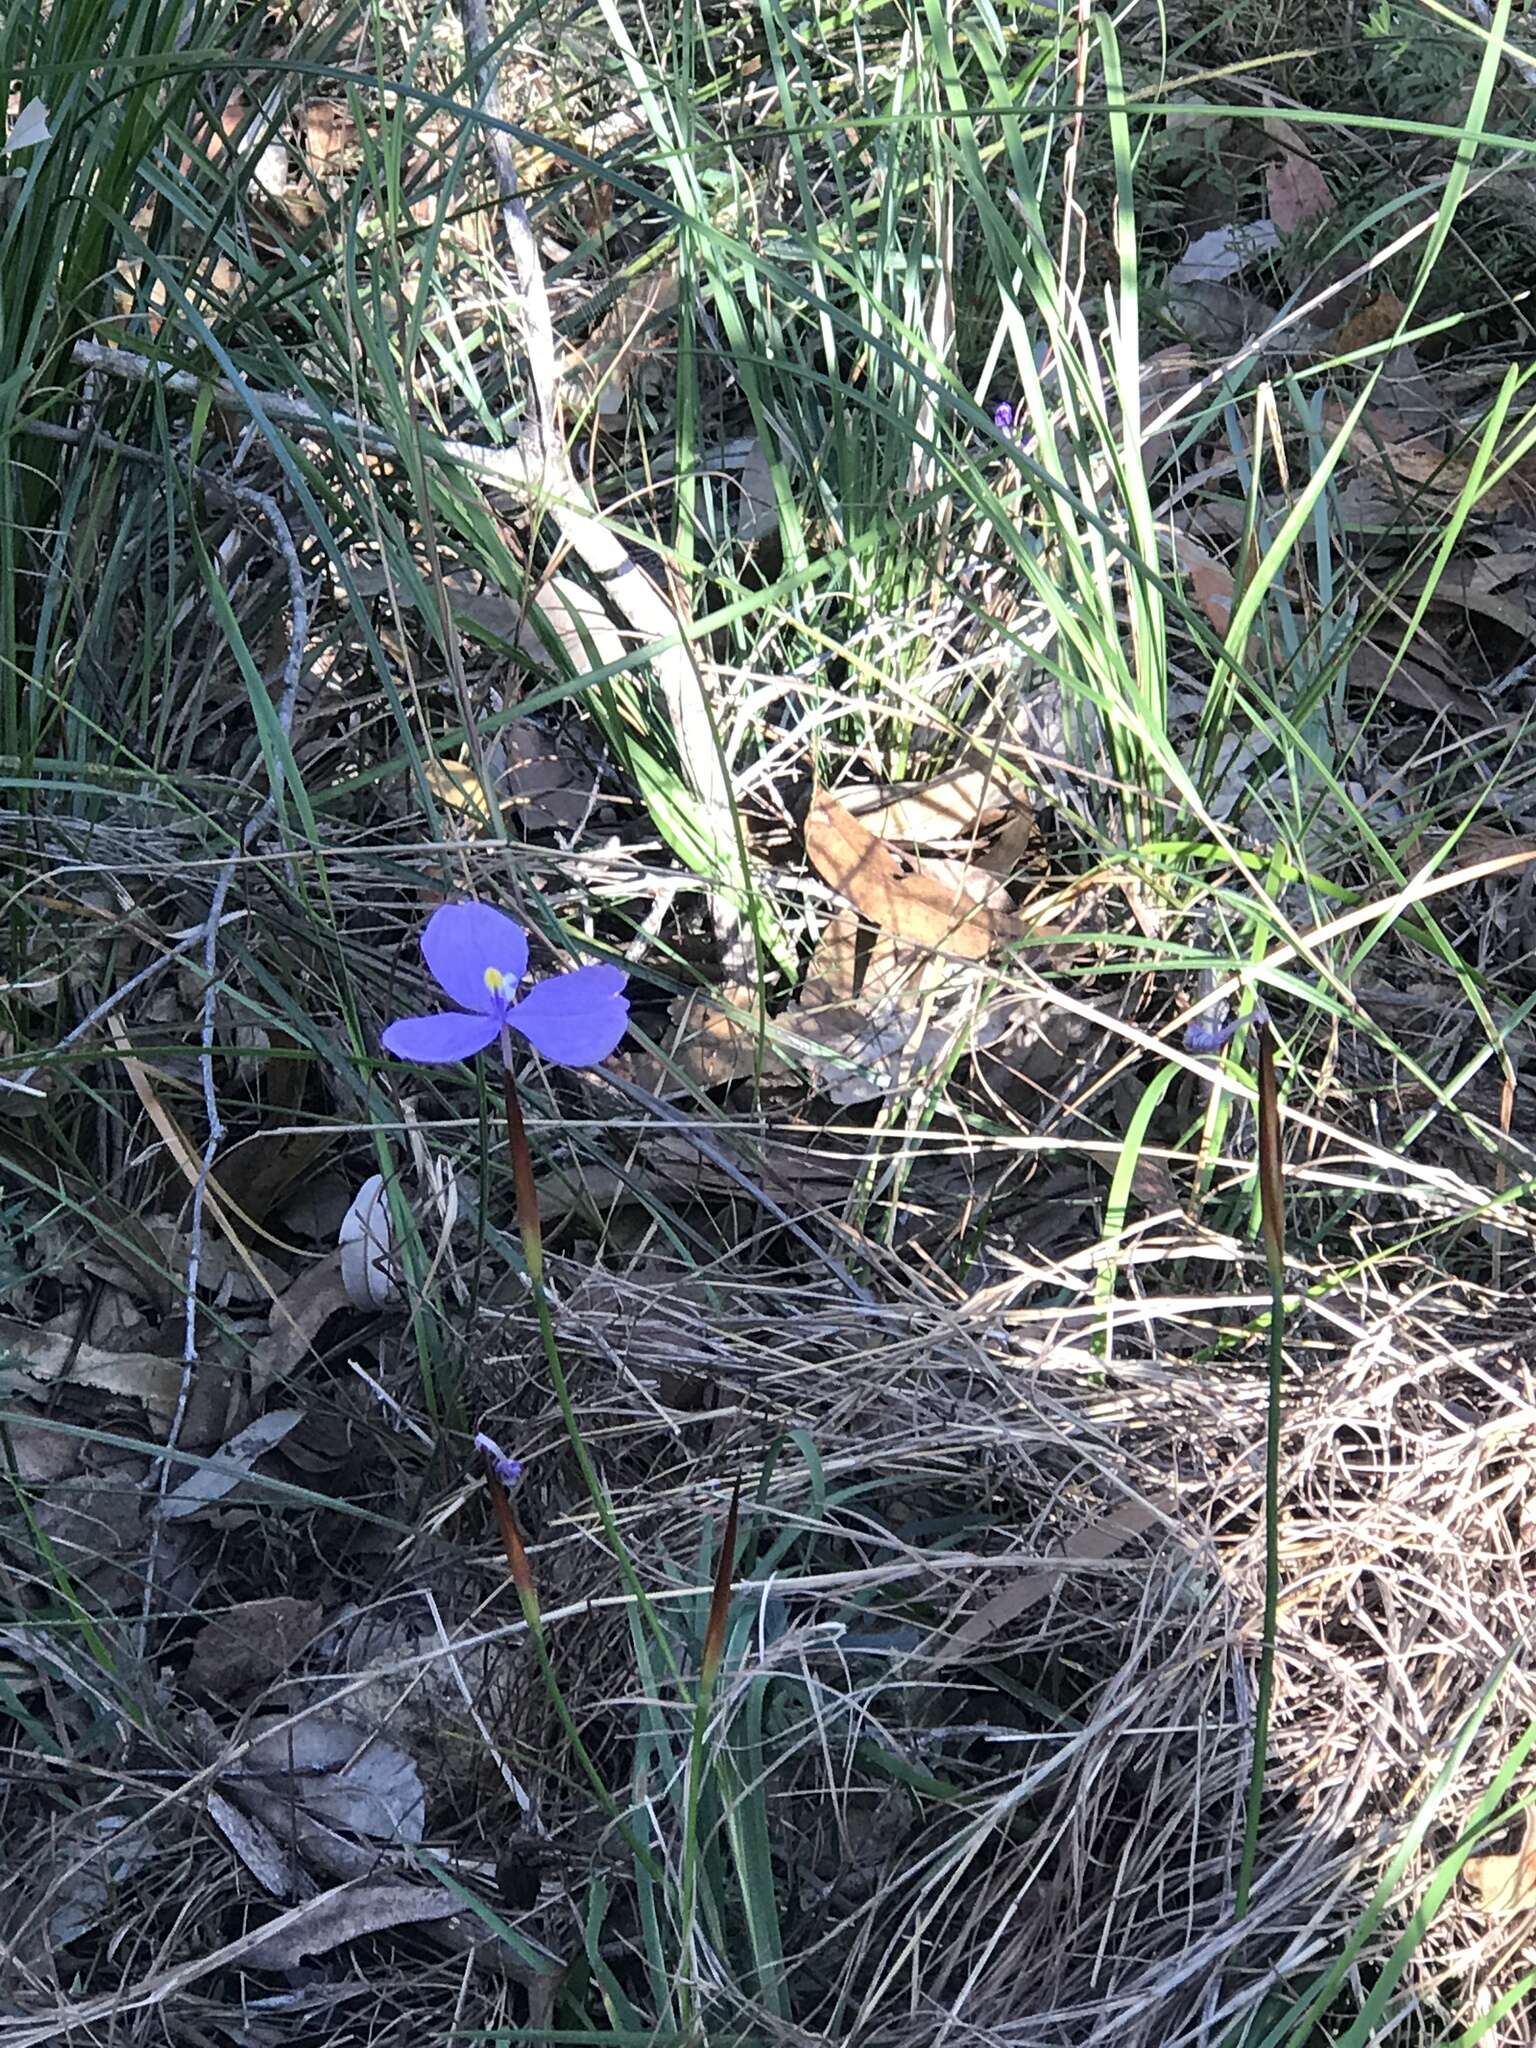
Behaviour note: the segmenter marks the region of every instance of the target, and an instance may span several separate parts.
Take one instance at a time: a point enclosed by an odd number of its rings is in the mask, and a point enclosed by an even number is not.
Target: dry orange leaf
[[[1391,291],[1383,289],[1372,297],[1341,326],[1334,338],[1333,346],[1341,355],[1377,346],[1398,332],[1405,317],[1405,308]]]
[[[1031,928],[1012,912],[975,901],[967,890],[920,859],[904,864],[835,798],[822,790],[812,800],[805,831],[807,854],[818,873],[873,924],[905,941],[967,959],[981,959],[998,946],[1026,937]]]
[[[322,180],[343,171],[348,155],[359,148],[358,130],[349,110],[338,102],[317,100],[305,107],[303,118],[306,157],[317,177]]]
[[[1520,1848],[1514,1854],[1481,1856],[1469,1859],[1465,1867],[1466,1876],[1477,1895],[1482,1912],[1490,1917],[1513,1914],[1536,1906],[1536,1810],[1526,1809],[1525,1832]]]
[[[1229,626],[1236,593],[1233,576],[1224,564],[1186,536],[1179,533],[1175,543],[1176,560],[1185,573],[1197,602],[1216,632],[1224,637]]]
[[[908,842],[918,846],[944,846],[973,839],[983,826],[1022,808],[1011,779],[998,763],[961,768],[925,784],[907,784],[895,788],[869,785],[853,790],[844,787],[845,806],[879,839]]]
[[[1367,411],[1353,431],[1349,451],[1363,473],[1392,479],[1407,498],[1427,489],[1438,498],[1449,499],[1460,493],[1471,472],[1471,464],[1461,456],[1445,454],[1430,437],[1394,438],[1393,423]],[[1531,511],[1536,492],[1520,467],[1480,488],[1475,508],[1484,515]],[[1341,401],[1328,400],[1324,408],[1324,427],[1335,433],[1344,426],[1348,410]]]

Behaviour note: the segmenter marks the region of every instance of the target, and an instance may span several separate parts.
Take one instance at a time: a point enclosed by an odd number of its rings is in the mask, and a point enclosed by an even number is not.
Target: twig
[[[186,1405],[191,1369],[197,1358],[196,1335],[197,1285],[201,1254],[202,1219],[213,1161],[225,1133],[218,1109],[213,1069],[213,1049],[218,988],[217,941],[227,895],[241,860],[277,812],[284,790],[284,770],[280,758],[273,758],[268,796],[243,830],[240,848],[227,859],[217,878],[203,930],[203,963],[205,982],[200,1030],[200,1065],[208,1132],[193,1196],[189,1238],[182,1386],[168,1444],[173,1450]],[[273,496],[244,485],[221,485],[221,493],[256,510],[267,523],[287,569],[290,606],[290,634],[277,713],[279,726],[285,741],[291,729],[308,632],[308,600],[295,544],[283,513]],[[162,1467],[162,1487],[170,1467]]]
[[[226,899],[241,861],[277,814],[284,790],[284,763],[275,756],[270,767],[269,793],[242,831],[240,844],[220,868],[200,935],[205,983],[201,1013],[199,1059],[207,1132],[193,1191],[188,1233],[182,1374],[166,1444],[167,1453],[174,1454],[184,1422],[197,1360],[197,1311],[205,1210],[214,1160],[226,1134],[218,1106],[213,1057],[218,991],[218,936],[224,920]],[[273,496],[248,486],[220,482],[214,493],[253,509],[267,523],[287,571],[290,616],[288,644],[277,709],[278,724],[285,742],[291,729],[308,636],[309,603],[297,550],[284,514]],[[158,1517],[153,1521],[141,1606],[141,1634],[147,1630],[152,1606],[162,1524]],[[160,1465],[159,1492],[163,1499],[170,1481],[173,1457],[168,1455]]]

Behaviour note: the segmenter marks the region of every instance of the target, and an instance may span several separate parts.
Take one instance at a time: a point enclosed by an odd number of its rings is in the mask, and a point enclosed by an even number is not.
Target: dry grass
[[[457,31],[428,40],[412,94],[375,91],[414,25],[312,20],[327,92],[281,105],[289,136],[341,138],[294,219],[263,215],[240,171],[171,150],[95,323],[185,365],[164,391],[60,331],[7,369],[33,406],[0,539],[24,550],[18,605],[0,608],[5,712],[11,962],[5,1004],[0,1385],[10,1498],[0,1539],[0,1835],[14,1880],[0,1914],[0,2041],[288,2048],[479,2038],[799,2048],[1311,2048],[1323,2041],[1466,2042],[1531,1961],[1529,1912],[1490,1913],[1472,1871],[1424,1927],[1411,1917],[1528,1736],[1533,1404],[1528,892],[1531,821],[1515,479],[1478,529],[1454,450],[1523,431],[1486,381],[1447,427],[1440,497],[1405,466],[1369,539],[1326,499],[1230,650],[1224,617],[1318,458],[1321,338],[1178,359],[1183,456],[1113,446],[1128,396],[1093,297],[1123,253],[1095,226],[1074,284],[1017,223],[1025,139],[1050,190],[1089,45],[1065,19],[1009,111],[977,11],[952,67],[983,113],[954,114],[939,40],[818,22],[784,87],[785,19],[605,18],[550,58],[532,21],[506,69],[540,189],[513,291],[482,166],[432,93],[463,89]],[[896,1086],[836,1095],[796,997],[849,901],[805,846],[810,789],[930,779],[976,745],[1006,762],[1033,814],[945,841],[1019,916],[1067,898],[1091,908],[986,968],[1024,1022],[985,1048],[955,1029]],[[563,1366],[623,1549],[616,1557],[550,1386],[486,1077],[384,1063],[379,1028],[423,994],[415,939],[428,905],[471,892],[527,919],[539,968],[587,948],[634,968],[635,1034],[610,1072],[526,1076]],[[1252,1088],[1241,1061],[1186,1050],[1185,1008],[1248,976],[1278,1015],[1291,1249],[1279,1500],[1282,1576],[1273,1749],[1252,1909],[1234,1913],[1263,1599],[1266,1282],[1252,1233]],[[520,404],[532,261],[582,370],[561,388],[582,492],[660,542],[639,611],[613,595],[612,526],[531,499],[524,449],[490,446]],[[1387,699],[1338,664],[1359,610],[1425,566],[1415,521],[1515,567],[1476,619],[1442,604],[1423,632],[1458,691]],[[1378,182],[1418,189],[1418,136],[1338,138],[1338,267],[1364,262]],[[385,1176],[399,1298],[367,1310],[335,1283],[338,1213],[370,1172]],[[520,1606],[468,1442],[482,1428],[515,1452],[541,1625]],[[1135,168],[1096,73],[1075,191],[1096,224]],[[743,1511],[720,1688],[697,1706],[715,1549],[738,1477]],[[737,774],[729,844],[688,732],[707,691]],[[767,541],[739,534],[738,441],[756,447],[782,491]],[[673,1033],[722,981],[741,1028],[713,1069]],[[1436,199],[1392,259],[1405,298],[1457,141],[1428,71]],[[1037,318],[1056,358],[1009,440],[986,426],[994,398],[1025,385]],[[1238,192],[1263,186],[1252,104],[1223,117]],[[1125,24],[1135,91],[1162,93],[1161,19]],[[713,627],[656,663],[635,652],[669,604]],[[1215,610],[1177,555],[1116,555],[1175,527],[1215,572]],[[234,90],[212,59],[177,138]],[[1151,185],[1189,170],[1158,126],[1142,166]],[[1401,1936],[1412,1960],[1381,2014],[1369,2002]],[[1284,384],[1291,446],[1254,440]],[[1372,1896],[1399,1843],[1407,1864],[1384,1916]],[[1529,115],[1499,73],[1511,154]],[[519,784],[514,719],[547,768]],[[39,289],[5,242],[7,299]],[[219,1492],[218,1457],[269,1430]]]
[[[1261,1576],[1258,1377],[1240,1353],[1214,1360],[1201,1338],[1223,1303],[1150,1313],[1107,1363],[1090,1338],[1040,1337],[1027,1281],[973,1299],[883,1288],[874,1306],[785,1263],[707,1270],[583,1259],[556,1265],[567,1361],[636,1566],[663,1612],[696,1612],[707,1583],[694,1562],[731,1470],[765,1474],[738,1567],[737,1630],[712,1738],[731,1755],[753,1690],[772,1673],[783,1713],[767,1762],[774,1863],[799,2026],[877,2041],[1208,2042],[1329,1959],[1525,1614],[1536,1410],[1522,1331],[1490,1342],[1486,1304],[1462,1305],[1463,1344],[1437,1298],[1383,1286],[1342,1320],[1300,1318],[1287,1390],[1279,1685],[1263,1881],[1247,1925],[1230,1924]],[[109,1972],[116,2006],[184,2038],[260,1983],[218,1952],[250,1924],[250,1900],[204,1804],[256,1711],[345,1708],[412,1750],[431,1786],[433,1852],[481,1889],[521,1819],[496,1760],[534,1793],[547,1836],[541,1909],[521,1925],[568,1953],[580,1886],[616,1852],[545,1703],[476,1501],[429,1478],[417,1535],[400,1545],[301,1509],[282,1538],[289,1590],[357,1573],[357,1606],[199,1755],[187,1755],[190,1705],[169,1664],[148,1694],[89,1677],[90,1653],[48,1674],[44,1697],[67,1722],[108,1688],[95,1739],[106,1775],[62,1822],[34,1769],[10,1779],[5,1828],[22,1880],[7,1918],[18,2005],[0,2040],[37,2041],[94,2012],[88,1987]],[[474,1367],[491,1417],[531,1455],[529,1519],[553,1658],[588,1743],[621,1783],[640,1704],[621,1593],[530,1372],[531,1319],[507,1310]],[[303,2040],[366,2009],[368,2026],[493,2025],[520,2009],[484,1929],[469,1979],[459,1931],[384,1937],[358,1983],[325,1974],[285,1991],[271,2038]],[[1420,1953],[1409,2033],[1428,2039],[1471,2016],[1519,1945],[1459,1892]],[[1436,1861],[1531,1711],[1530,1684],[1517,1668],[1506,1683],[1424,1854]],[[399,1459],[375,1415],[340,1400],[358,1447],[353,1499],[394,1500]],[[114,1867],[123,1871],[97,1938],[49,1961],[46,1928]],[[725,1956],[703,1958],[712,2031],[726,2039],[762,2023]],[[246,1525],[198,1596],[202,1614],[262,1583]],[[605,1939],[614,1969],[630,1967],[621,1913]],[[767,1581],[750,1568],[775,1538],[786,1548]],[[655,1847],[672,1855],[659,1783]],[[934,1804],[909,1789],[933,1779],[951,1788]],[[1170,1260],[1204,1242],[1170,1230]]]

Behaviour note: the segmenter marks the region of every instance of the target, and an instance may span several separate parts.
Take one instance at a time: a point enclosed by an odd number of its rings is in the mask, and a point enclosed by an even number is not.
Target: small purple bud
[[[994,425],[999,433],[1010,433],[1014,427],[1015,417],[1014,408],[1011,403],[1005,401],[997,404],[994,409],[993,416]]]
[[[1188,1022],[1184,1034],[1185,1050],[1197,1053],[1214,1053],[1224,1048],[1245,1024],[1261,1025],[1269,1023],[1268,1012],[1262,1004],[1257,1004],[1244,1016],[1230,1015],[1230,1005],[1224,1002]]]
[[[1185,1028],[1184,1045],[1188,1051],[1198,1053],[1213,1053],[1225,1047],[1236,1034],[1243,1020],[1228,1014],[1229,1006],[1222,1004],[1190,1021]]]
[[[515,1489],[523,1475],[523,1467],[520,1461],[504,1452],[494,1439],[482,1432],[476,1434],[474,1441],[475,1447],[485,1457],[498,1481],[508,1493]]]

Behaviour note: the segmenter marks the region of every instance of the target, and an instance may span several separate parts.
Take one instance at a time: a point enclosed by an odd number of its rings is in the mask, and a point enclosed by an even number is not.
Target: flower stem
[[[1258,1132],[1260,1211],[1271,1297],[1269,1332],[1264,1504],[1265,1540],[1264,1605],[1252,1759],[1246,1805],[1244,1839],[1235,1894],[1235,1918],[1247,1913],[1256,1863],[1273,1698],[1279,1599],[1279,1483],[1285,1324],[1285,1218],[1278,1093],[1270,1028],[1265,1020],[1258,1032]]]
[[[675,1649],[635,1572],[613,1514],[612,1507],[583,1438],[560,1355],[545,1284],[542,1233],[532,1156],[516,1086],[510,1033],[504,1024],[501,1033],[505,1103],[518,1223],[543,1350],[556,1398],[583,1479],[627,1588],[648,1623],[674,1678],[679,1672]]]
[[[515,1079],[510,1033],[503,1023],[501,1034],[505,1110],[518,1223],[526,1261],[536,1296],[543,1300],[543,1253],[541,1221],[532,1158]]]
[[[487,1480],[495,1516],[524,1621],[547,1692],[570,1746],[601,1806],[637,1860],[654,1882],[661,1882],[661,1874],[651,1854],[613,1798],[588,1751],[559,1684],[549,1652],[536,1587],[512,1502],[493,1463],[487,1460]]]

